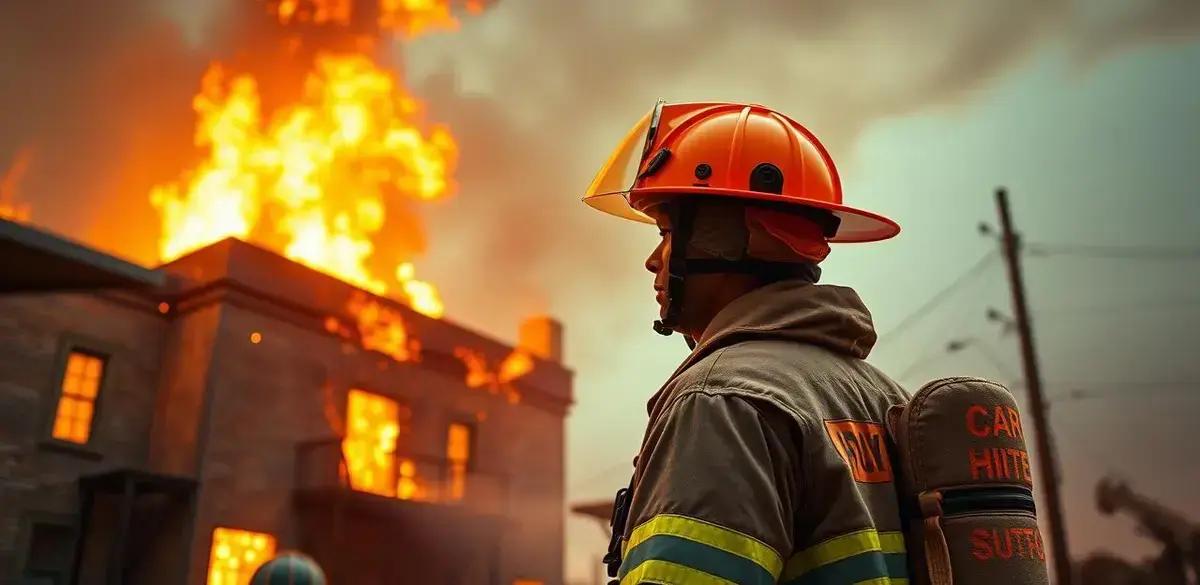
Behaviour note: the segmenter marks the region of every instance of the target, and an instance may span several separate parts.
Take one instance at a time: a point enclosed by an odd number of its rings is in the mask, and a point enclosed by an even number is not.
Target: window
[[[343,452],[346,462],[352,489],[390,497],[396,496],[397,485],[395,452],[399,428],[400,409],[397,402],[385,397],[353,388],[348,395],[346,435],[343,444]]]
[[[453,423],[449,426],[446,456],[449,468],[449,485],[448,496],[450,500],[461,500],[465,496],[467,473],[470,464],[472,437],[472,429],[470,425],[459,423]]]
[[[207,585],[248,585],[256,569],[274,556],[276,547],[276,540],[272,535],[229,528],[217,527],[213,532]]]
[[[86,444],[90,437],[96,401],[105,366],[104,359],[98,356],[72,350],[68,356],[65,371],[62,379],[61,392],[55,414],[52,432],[52,436],[57,439],[79,444]]]
[[[418,496],[421,492],[417,477],[416,466],[412,460],[408,459],[402,459],[399,464],[399,479],[397,483],[396,497],[405,500],[409,500],[418,499]]]
[[[53,523],[37,522],[30,525],[29,542],[25,570],[25,577],[46,579],[48,583],[65,584],[73,561],[74,539],[74,529],[67,525]]]

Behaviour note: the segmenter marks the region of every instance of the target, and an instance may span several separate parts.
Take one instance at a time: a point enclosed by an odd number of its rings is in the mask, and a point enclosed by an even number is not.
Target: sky
[[[905,231],[891,242],[835,247],[822,281],[855,287],[870,307],[882,339],[870,360],[912,389],[940,375],[973,374],[1008,382],[1022,396],[1016,337],[985,317],[988,307],[1012,314],[995,240],[980,234],[978,223],[996,225],[993,191],[1008,188],[1017,225],[1031,249],[1024,259],[1038,345],[1059,455],[1072,551],[1078,557],[1103,548],[1135,558],[1153,551],[1128,520],[1097,515],[1092,490],[1102,475],[1116,472],[1164,503],[1200,521],[1200,502],[1191,489],[1200,479],[1190,422],[1200,411],[1200,365],[1195,362],[1200,311],[1200,203],[1200,5],[1186,0],[994,2],[841,3],[696,0],[565,2],[557,0],[503,0],[464,20],[459,31],[392,43],[380,51],[426,105],[428,119],[448,125],[460,142],[456,193],[424,210],[430,249],[416,261],[419,272],[439,286],[453,321],[511,340],[522,316],[545,311],[566,323],[567,364],[576,371],[576,402],[568,422],[568,499],[603,499],[625,483],[646,422],[645,401],[687,352],[680,338],[657,337],[649,328],[656,311],[643,259],[656,242],[655,230],[595,213],[577,200],[607,153],[655,100],[741,99],[775,107],[801,121],[828,145],[841,171],[847,202],[894,217]],[[144,193],[185,166],[191,135],[190,98],[208,61],[236,57],[249,36],[229,4],[120,0],[61,18],[49,2],[0,23],[0,92],[0,168],[31,144],[35,154],[20,195],[32,204],[34,222],[151,265],[157,220]],[[587,583],[605,540],[595,521],[568,520],[568,578]],[[922,305],[978,265],[929,310]],[[962,351],[947,352],[950,341],[965,341]]]

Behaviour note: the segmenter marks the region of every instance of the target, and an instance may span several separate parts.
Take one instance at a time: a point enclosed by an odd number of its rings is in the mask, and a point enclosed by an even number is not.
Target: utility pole
[[[1002,246],[1005,257],[1021,351],[1025,381],[1028,391],[1035,433],[1039,472],[1049,520],[1050,540],[1054,563],[1055,580],[1058,585],[1072,585],[1072,569],[1064,525],[1058,477],[1053,450],[1047,407],[1042,390],[1041,379],[1026,299],[1021,265],[1019,236],[1013,230],[1007,193],[1003,187],[996,190],[996,201],[1001,226]]]

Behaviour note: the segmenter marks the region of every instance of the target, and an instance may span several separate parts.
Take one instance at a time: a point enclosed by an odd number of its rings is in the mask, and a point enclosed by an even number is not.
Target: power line
[[[894,379],[907,382],[913,374],[920,370],[921,367],[946,356],[944,349],[940,347],[935,347],[936,351],[929,351],[919,357],[897,376]]]
[[[997,257],[997,252],[993,250],[985,254],[974,264],[953,281],[931,297],[927,301],[910,313],[889,331],[878,337],[877,344],[882,345],[883,340],[892,338],[918,321],[934,309],[951,294],[960,287],[969,282],[984,271]]]
[[[975,337],[952,340],[945,346],[937,347],[935,351],[927,352],[910,364],[896,379],[902,381],[911,381],[911,376],[922,368],[942,358],[946,358],[955,353],[966,350],[973,350],[993,366],[997,375],[1003,377],[1003,382],[1011,388],[1012,384],[1008,381],[1019,379],[1019,375],[1012,371],[1012,367],[1000,359],[991,346]]]
[[[1032,311],[1038,316],[1059,314],[1100,313],[1098,312],[1111,313],[1118,310],[1123,313],[1132,312],[1166,310],[1200,306],[1200,300],[1194,299],[1163,299],[1161,300],[1149,300],[1132,303],[1117,303],[1074,306],[1045,307]]]
[[[1200,380],[1162,381],[1149,381],[1129,382],[1117,381],[1113,382],[1058,380],[1050,380],[1045,382],[1046,386],[1068,387],[1113,388],[1148,388],[1171,387],[1190,387],[1200,389]],[[1025,383],[1016,380],[1012,386],[1023,388]]]
[[[977,340],[975,342],[968,345],[968,348],[974,349],[996,368],[996,372],[1010,380],[1017,380],[1020,376],[1012,370],[1011,366],[999,358],[990,346]]]
[[[1126,246],[1078,244],[1028,243],[1025,247],[1025,252],[1032,257],[1063,256],[1104,259],[1174,260],[1200,260],[1200,247],[1181,247],[1142,245]]]
[[[1090,386],[1094,388],[1119,388],[1127,390],[1134,389],[1139,391],[1117,391],[1099,392],[1084,388],[1077,389],[1065,392],[1057,392],[1050,395],[1051,400],[1058,403],[1100,399],[1127,398],[1145,398],[1149,396],[1160,398],[1169,396],[1180,397],[1200,397],[1200,381],[1191,382],[1166,382],[1112,383],[1092,385],[1076,385],[1080,386]]]
[[[1200,380],[1175,380],[1173,381],[1140,381],[1134,382],[1112,381],[1105,382],[1097,381],[1092,382],[1084,381],[1052,381],[1048,382],[1049,385],[1060,386],[1069,386],[1089,388],[1192,388],[1200,390]]]

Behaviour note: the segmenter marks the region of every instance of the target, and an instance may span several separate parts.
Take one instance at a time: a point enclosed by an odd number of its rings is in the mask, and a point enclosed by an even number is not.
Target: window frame
[[[103,457],[95,448],[98,427],[97,422],[102,416],[106,393],[111,383],[116,351],[112,345],[96,339],[74,334],[64,334],[60,340],[50,380],[50,391],[45,394],[48,398],[43,408],[43,418],[40,445],[93,459],[99,459]],[[88,439],[84,444],[54,437],[53,433],[59,405],[63,396],[63,383],[66,377],[69,358],[73,352],[101,359],[102,368],[96,391],[96,396],[92,403],[92,415],[89,424]]]
[[[41,524],[66,528],[71,532],[72,546],[69,552],[72,559],[60,574],[64,578],[63,583],[69,583],[73,577],[74,565],[74,558],[78,549],[82,544],[79,522],[77,516],[70,514],[31,510],[20,515],[17,537],[14,550],[18,555],[14,560],[15,577],[19,579],[24,578],[38,578],[43,576],[38,575],[30,576],[29,557],[33,543],[33,535],[35,526]]]

